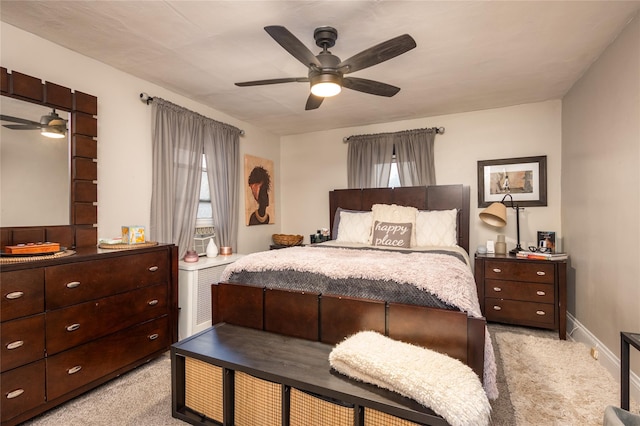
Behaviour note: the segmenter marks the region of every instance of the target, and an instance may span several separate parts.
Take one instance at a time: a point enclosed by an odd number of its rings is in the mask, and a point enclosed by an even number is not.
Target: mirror
[[[39,129],[9,129],[3,125],[17,124],[3,120],[0,124],[0,226],[5,227],[70,225],[70,131],[64,138],[55,139],[42,136]],[[41,116],[51,114],[52,108],[5,96],[0,96],[0,110],[3,116],[9,116],[39,122]],[[56,110],[60,117],[67,120],[67,128],[70,128],[70,114],[64,111]]]

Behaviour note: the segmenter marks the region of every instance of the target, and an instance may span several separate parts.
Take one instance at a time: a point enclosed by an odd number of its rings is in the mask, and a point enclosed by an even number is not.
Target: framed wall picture
[[[245,155],[244,159],[245,193],[245,214],[247,226],[270,224],[275,224],[275,183],[274,176],[273,161],[249,155]]]
[[[495,202],[500,202],[507,193],[511,194],[514,200],[520,207],[547,206],[547,185],[546,156],[535,156],[493,160],[478,161],[478,207],[486,207]]]

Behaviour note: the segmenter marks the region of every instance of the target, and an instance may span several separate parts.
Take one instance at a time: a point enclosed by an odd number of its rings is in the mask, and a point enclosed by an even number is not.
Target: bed
[[[393,338],[439,351],[459,360],[471,367],[482,380],[489,399],[496,399],[495,361],[485,319],[481,315],[468,255],[469,245],[469,187],[458,185],[441,186],[334,190],[329,193],[331,241],[306,247],[296,247],[251,254],[228,266],[222,276],[222,283],[212,285],[212,319],[214,324],[222,322],[333,344],[361,330],[372,330]],[[443,230],[442,222],[433,222],[434,217],[448,220],[446,227],[454,227],[453,237],[449,229],[443,236],[424,235],[425,224],[436,230]],[[412,213],[417,221],[418,214],[423,220],[405,227],[405,213]],[[351,264],[364,263],[366,271],[350,272]],[[373,227],[373,234],[366,242],[363,231],[368,226]],[[437,292],[450,286],[457,289],[444,296]],[[372,216],[369,226],[363,217]],[[438,273],[430,272],[435,267]]]

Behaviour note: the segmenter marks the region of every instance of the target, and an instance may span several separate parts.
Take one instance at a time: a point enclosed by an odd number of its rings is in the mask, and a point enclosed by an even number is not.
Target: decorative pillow
[[[340,214],[340,222],[338,228],[336,242],[356,243],[368,243],[371,231],[372,223],[372,212],[356,213],[346,211],[342,211]]]
[[[399,247],[410,248],[411,237],[411,233],[413,226],[411,223],[401,223],[381,222],[375,221],[372,233],[373,236],[372,241],[373,246]]]
[[[390,205],[386,204],[375,204],[372,206],[373,218],[373,223],[377,222],[408,223],[412,224],[410,244],[408,247],[415,246],[416,244],[416,236],[415,232],[416,218],[418,210],[414,207],[400,206],[393,204]],[[373,245],[373,232],[368,242]]]
[[[419,211],[416,220],[416,244],[419,246],[453,246],[457,245],[457,209],[433,211]]]
[[[331,232],[332,239],[337,239],[338,231],[342,212],[356,213],[361,214],[367,214],[371,215],[371,210],[367,211],[351,210],[338,207],[335,212],[334,217],[333,226]]]

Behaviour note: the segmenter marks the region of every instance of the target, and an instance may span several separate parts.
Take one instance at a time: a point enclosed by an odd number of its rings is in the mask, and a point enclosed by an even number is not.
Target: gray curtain
[[[239,130],[231,126],[218,124],[205,126],[205,135],[204,152],[206,161],[212,205],[213,219],[218,245],[232,247],[233,251],[237,251],[237,238],[239,207],[239,186],[238,177],[240,160],[239,155]]]
[[[434,144],[436,132],[435,128],[404,131],[402,132],[352,136],[348,138],[348,188],[365,188],[386,187],[388,184],[394,148],[401,186],[415,186],[436,185],[435,175]]]
[[[435,173],[434,146],[436,131],[432,129],[422,129],[420,130],[413,130],[396,133],[394,140],[396,159],[401,186],[419,186],[436,185]]]
[[[348,176],[348,189],[387,187],[390,174],[393,151],[393,135],[382,134],[380,135],[369,135],[353,136],[349,138],[347,166]]]
[[[150,237],[159,242],[176,244],[179,248],[179,255],[181,259],[192,244],[198,205],[201,174],[201,159],[204,151],[208,166],[217,162],[233,161],[234,165],[214,170],[215,178],[209,172],[209,183],[212,196],[213,218],[217,233],[232,239],[221,242],[234,241],[237,237],[237,199],[234,204],[230,204],[219,195],[231,190],[237,192],[237,154],[232,158],[224,158],[216,159],[215,156],[230,151],[228,145],[234,145],[237,153],[240,130],[208,118],[154,96],[152,104],[152,159],[153,163],[150,229]],[[236,213],[222,214],[217,211],[230,208]],[[233,168],[233,174],[227,176],[223,174]],[[230,141],[224,138],[234,134]],[[218,150],[218,145],[225,146]]]

